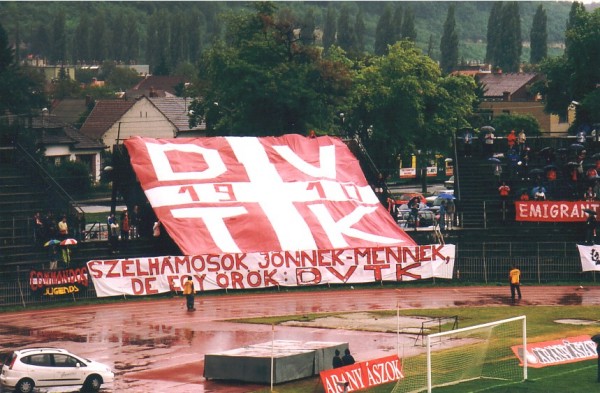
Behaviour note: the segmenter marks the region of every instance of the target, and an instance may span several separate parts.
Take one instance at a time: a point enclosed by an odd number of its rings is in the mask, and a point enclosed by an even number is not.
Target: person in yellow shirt
[[[515,291],[518,296],[518,299],[521,300],[522,296],[521,297],[520,282],[520,276],[521,272],[520,271],[515,265],[511,265],[511,269],[509,273],[509,278],[511,294],[511,298],[513,303],[515,302]]]
[[[187,276],[187,280],[184,284],[183,289],[183,293],[186,297],[187,312],[188,311],[195,311],[194,304],[194,294],[195,296],[194,284],[192,280],[192,276]]]

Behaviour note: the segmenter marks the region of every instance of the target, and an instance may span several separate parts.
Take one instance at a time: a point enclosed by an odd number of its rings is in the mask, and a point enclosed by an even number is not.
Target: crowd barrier
[[[575,283],[596,284],[596,272],[582,272],[580,258],[575,244],[567,242],[530,243],[524,242],[483,242],[481,243],[464,243],[457,247],[457,254],[455,262],[453,279],[454,283],[484,284],[503,283],[508,282],[508,272],[511,264],[515,264],[522,271],[522,284],[546,284]],[[0,307],[37,307],[59,303],[87,301],[97,299],[96,292],[92,281],[88,279],[86,272],[74,269],[66,272],[59,284],[45,283],[42,271],[21,269],[11,277],[0,279]],[[432,285],[439,283],[441,279],[431,280]],[[397,282],[398,287],[405,284]]]

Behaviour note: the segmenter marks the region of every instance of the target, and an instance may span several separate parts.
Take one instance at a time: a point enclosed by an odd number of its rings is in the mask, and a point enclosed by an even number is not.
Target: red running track
[[[228,319],[333,312],[347,312],[418,308],[449,308],[461,306],[510,306],[508,286],[496,287],[465,287],[406,289],[328,290],[309,292],[282,292],[270,294],[235,294],[215,296],[196,296],[196,312],[186,312],[184,297],[54,309],[3,313],[0,322],[0,353],[25,346],[50,346],[63,347],[76,353],[113,366],[117,376],[113,386],[101,391],[126,392],[205,392],[238,393],[251,391],[259,386],[211,381],[207,381],[202,377],[204,355],[272,340],[272,326],[228,322]],[[274,339],[309,341],[347,341],[357,361],[366,360],[396,354],[397,334],[302,327],[275,326]],[[600,305],[600,287],[581,288],[574,286],[522,287],[524,305]]]

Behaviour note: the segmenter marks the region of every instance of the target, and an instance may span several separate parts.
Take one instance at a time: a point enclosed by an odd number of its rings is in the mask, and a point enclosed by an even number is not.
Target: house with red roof
[[[157,97],[176,97],[176,92],[178,87],[186,83],[184,77],[178,76],[147,75],[137,85],[127,91],[126,95],[128,99],[136,99],[143,96],[152,98]]]
[[[102,143],[112,149],[113,145],[117,144],[130,137],[141,136],[153,138],[168,138],[192,136],[203,136],[206,126],[202,124],[193,128],[189,127],[188,110],[191,99],[179,97],[154,97],[150,98],[143,96],[134,100],[103,100],[97,101],[93,109],[81,128],[81,132],[87,136]]]
[[[479,106],[480,109],[489,113],[490,120],[502,114],[530,114],[538,120],[542,133],[549,135],[559,135],[566,134],[569,127],[568,119],[561,119],[558,115],[545,113],[544,108],[544,103],[541,96],[532,93],[531,88],[534,83],[543,79],[543,75],[536,73],[507,73],[496,72],[492,73],[479,73],[476,77],[481,84],[484,90],[484,94],[483,99]]]

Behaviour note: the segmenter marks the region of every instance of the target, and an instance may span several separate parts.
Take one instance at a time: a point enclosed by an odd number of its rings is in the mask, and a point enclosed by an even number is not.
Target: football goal
[[[513,346],[522,345],[526,350],[526,316],[520,316],[469,327],[432,334],[426,336],[426,353],[418,356],[403,359],[403,372],[406,377],[398,381],[392,392],[399,393],[431,391],[435,388],[463,383],[466,391],[484,390],[491,387],[511,384],[521,382],[527,379],[527,356],[521,356],[525,360],[522,365],[512,349]]]

